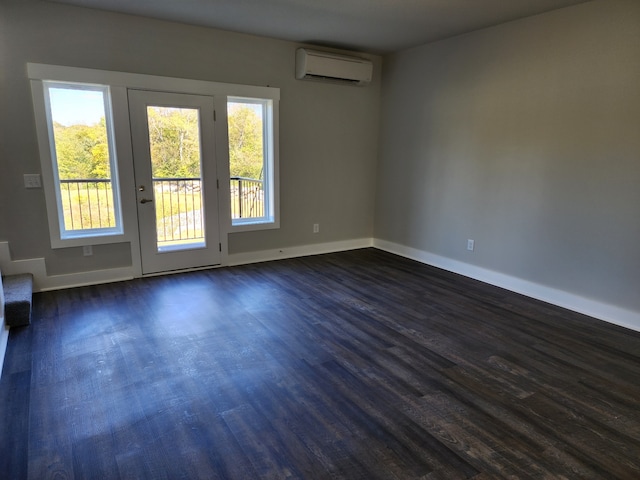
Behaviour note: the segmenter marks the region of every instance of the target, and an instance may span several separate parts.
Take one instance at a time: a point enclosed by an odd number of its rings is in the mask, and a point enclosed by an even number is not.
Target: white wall
[[[295,50],[299,45],[289,42],[33,0],[8,0],[0,3],[0,161],[1,165],[0,186],[1,198],[0,241],[8,240],[13,260],[44,257],[49,276],[128,266],[132,261],[129,243],[95,246],[93,257],[83,257],[81,248],[51,250],[49,244],[43,190],[24,190],[22,174],[40,172],[32,105],[26,71],[26,62],[70,66],[252,85],[267,85],[281,88],[280,133],[281,228],[277,230],[231,234],[228,245],[231,254],[372,237],[380,87],[380,58],[373,56],[376,77],[370,86],[360,87],[296,81],[294,77]],[[312,234],[313,223],[321,223],[320,234]]]
[[[375,237],[391,244],[464,265],[633,312],[640,312],[640,41],[640,1],[597,0],[401,52],[384,59],[381,143],[377,190]],[[475,239],[475,252],[466,251],[468,238]]]

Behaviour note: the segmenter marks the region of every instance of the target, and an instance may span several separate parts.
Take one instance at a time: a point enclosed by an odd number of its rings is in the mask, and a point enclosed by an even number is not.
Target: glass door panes
[[[199,109],[155,106],[147,106],[147,113],[153,189],[156,217],[156,241],[158,251],[204,247],[206,244],[203,206],[202,171],[199,116]]]

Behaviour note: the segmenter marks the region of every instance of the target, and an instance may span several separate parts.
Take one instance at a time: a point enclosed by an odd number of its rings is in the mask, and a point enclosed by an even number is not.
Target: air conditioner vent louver
[[[363,85],[371,82],[373,69],[371,61],[363,58],[335,54],[331,53],[301,48],[296,51],[296,79],[320,79],[344,82],[345,83]]]

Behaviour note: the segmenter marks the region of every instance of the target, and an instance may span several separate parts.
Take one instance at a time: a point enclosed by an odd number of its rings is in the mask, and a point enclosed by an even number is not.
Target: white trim
[[[226,266],[233,266],[283,259],[337,252],[363,248],[372,247],[374,242],[369,238],[356,239],[324,243],[290,247],[286,247],[279,249],[266,250],[233,254],[228,255]]]
[[[279,100],[268,97],[260,97],[255,94],[250,96],[240,97],[233,95],[216,97],[216,105],[217,119],[215,128],[216,142],[216,160],[218,164],[218,178],[222,180],[219,187],[219,218],[221,238],[223,246],[223,259],[226,255],[226,244],[230,233],[278,229],[280,228],[280,194],[279,171]],[[243,222],[235,223],[231,217],[230,180],[230,166],[228,132],[228,100],[235,97],[239,99],[272,100],[267,107],[267,115],[270,120],[264,123],[267,130],[264,134],[269,141],[267,146],[269,158],[266,163],[270,166],[265,173],[265,182],[269,184],[271,189],[271,204],[266,206],[271,214],[257,220],[253,219]]]
[[[111,94],[109,86],[105,85],[83,84],[73,82],[45,81],[39,83],[38,87],[42,86],[44,97],[45,113],[43,118],[36,108],[36,122],[45,121],[48,133],[49,153],[48,158],[45,152],[41,152],[41,160],[51,164],[53,176],[49,179],[49,169],[43,167],[44,182],[48,185],[53,185],[54,198],[47,197],[47,209],[50,202],[55,202],[55,210],[51,204],[51,213],[55,212],[55,220],[58,225],[56,229],[50,229],[50,236],[52,248],[61,248],[73,246],[114,242],[114,238],[124,238],[124,233],[120,195],[119,177],[117,165],[117,157],[114,138],[113,120]],[[63,89],[77,91],[86,91],[99,92],[102,96],[102,103],[105,122],[105,128],[108,150],[109,177],[113,195],[112,204],[115,226],[90,229],[70,230],[65,224],[62,197],[59,174],[59,166],[56,151],[56,142],[53,125],[53,110],[51,96],[51,89]]]
[[[130,280],[134,278],[132,267],[117,268],[91,271],[58,275],[48,276],[41,283],[38,291],[46,291],[86,286]]]
[[[52,249],[58,248],[89,245],[95,245],[133,241],[133,235],[138,233],[126,227],[137,224],[137,218],[131,218],[132,214],[123,212],[122,193],[122,183],[118,188],[117,184],[123,173],[119,171],[123,163],[117,158],[122,151],[127,158],[127,151],[113,144],[114,138],[110,138],[110,153],[112,158],[116,163],[111,164],[112,168],[117,165],[113,174],[114,189],[116,208],[120,210],[120,229],[112,231],[97,230],[98,234],[89,234],[88,230],[81,231],[74,235],[67,236],[61,231],[62,220],[62,211],[57,176],[57,167],[54,168],[55,152],[47,104],[48,100],[45,91],[46,86],[44,81],[31,79],[32,97],[36,122],[36,130],[40,155],[40,160],[49,230],[50,242]],[[113,92],[110,92],[111,104],[115,109]],[[113,112],[105,112],[109,121]],[[111,133],[116,132],[111,125]]]
[[[0,266],[4,274],[32,273],[34,277],[34,292],[45,291],[130,280],[141,276],[134,267],[126,267],[47,276],[44,258],[39,258],[24,260],[11,260],[8,242],[0,242]],[[351,250],[373,246],[372,239],[368,238],[358,239],[292,247],[228,255],[221,266],[231,266],[275,260]],[[201,268],[181,270],[180,272],[201,270]],[[220,266],[211,266],[206,268],[216,268]],[[176,272],[165,272],[168,274]]]
[[[362,238],[357,239],[268,250],[231,254],[224,259],[222,266],[232,266],[357,249],[372,247],[411,259],[496,286],[617,325],[640,332],[640,313],[583,297],[546,286],[413,248],[379,239]],[[8,242],[0,242],[0,267],[4,274],[33,273],[35,291],[43,291],[127,280],[141,276],[131,267],[127,267],[47,277],[44,259],[11,260]]]
[[[27,63],[28,78],[36,80],[67,81],[72,80],[78,82],[85,83],[106,84],[112,86],[120,86],[132,89],[137,89],[206,95],[212,96],[219,95],[224,95],[244,97],[259,97],[280,100],[280,88],[244,85],[188,79],[103,70],[63,66],[32,63]]]
[[[564,308],[580,313],[620,326],[640,332],[640,313],[586,298],[560,290],[494,271],[395,243],[379,239],[373,239],[373,247],[439,268],[468,277]]]
[[[263,190],[264,216],[257,218],[236,218],[231,220],[231,231],[244,231],[279,228],[279,219],[277,213],[274,191],[274,179],[279,175],[273,152],[275,140],[274,133],[274,101],[270,99],[239,97],[228,96],[227,101],[227,126],[229,102],[238,105],[260,105],[261,113],[263,148],[263,163],[262,167],[263,177]]]
[[[38,291],[39,286],[47,276],[44,258],[38,258],[18,260],[12,260],[10,252],[9,243],[5,241],[0,241],[0,269],[4,275],[11,275],[27,273],[31,273],[34,278],[34,291]]]
[[[122,218],[126,239],[130,244],[133,276],[139,278],[142,274],[140,243],[138,228],[137,197],[137,190],[135,181],[133,157],[133,147],[131,137],[131,130],[128,101],[128,95],[126,87],[111,87],[112,112],[113,116],[115,145],[120,187],[120,197],[122,208]]]
[[[44,258],[38,258],[19,260],[12,260],[8,242],[4,242],[0,241],[0,268],[4,275],[11,275],[27,273],[31,273],[34,278],[34,292],[53,290],[106,283],[133,279],[138,276],[136,270],[132,267],[124,267],[58,275],[48,275],[46,269]]]

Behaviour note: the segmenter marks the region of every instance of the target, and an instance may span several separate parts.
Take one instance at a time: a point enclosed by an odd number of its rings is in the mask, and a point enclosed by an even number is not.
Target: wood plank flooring
[[[640,334],[374,249],[354,251],[36,294],[31,327],[12,329],[0,387],[0,478],[7,479],[434,479],[640,479]]]

